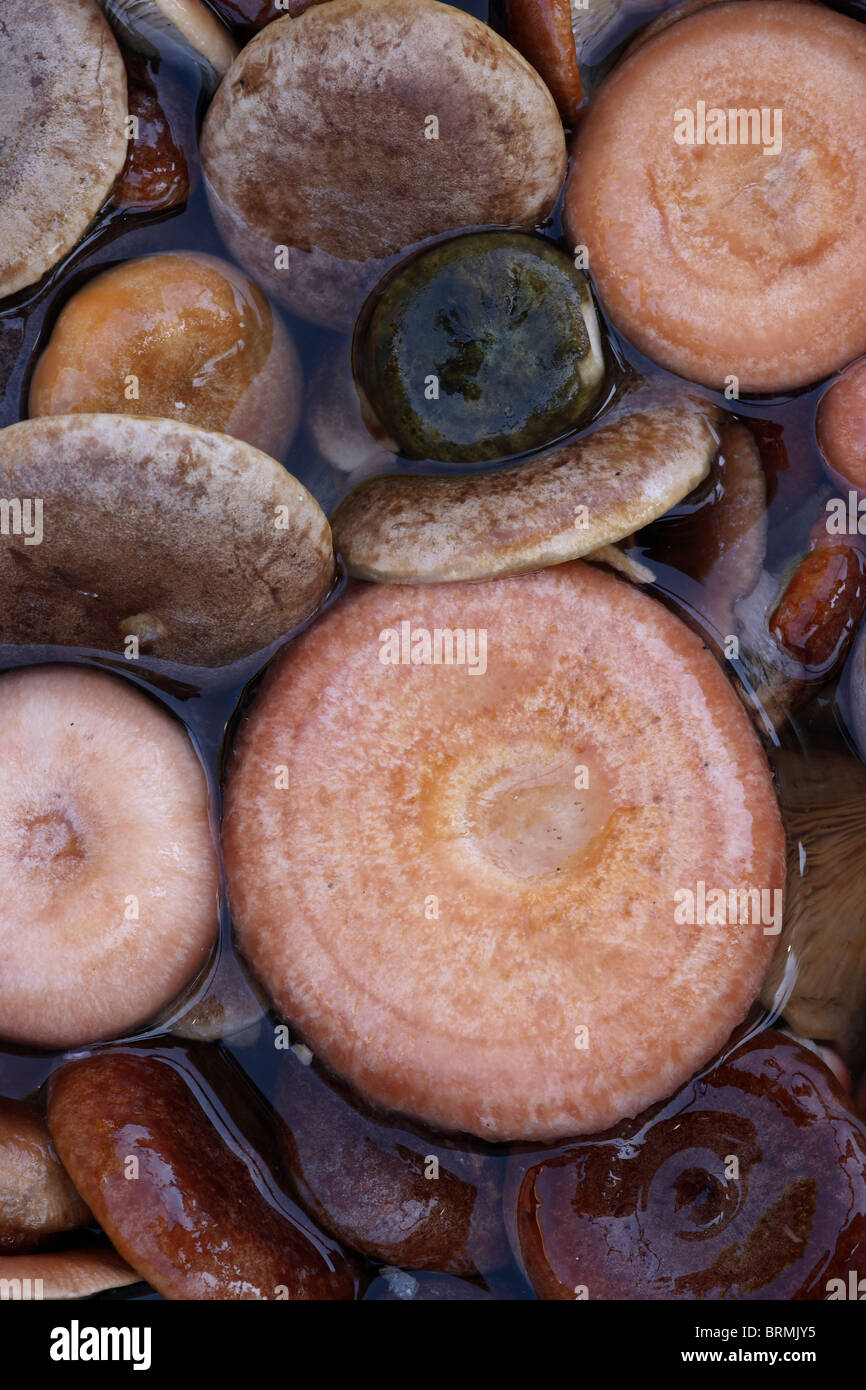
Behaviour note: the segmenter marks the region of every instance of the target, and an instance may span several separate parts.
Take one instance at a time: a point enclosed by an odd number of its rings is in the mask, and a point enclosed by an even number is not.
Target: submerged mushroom
[[[514,1247],[537,1294],[544,1299],[824,1300],[847,1283],[866,1238],[866,1130],[832,1073],[808,1051],[781,1033],[768,1030],[746,1038],[652,1113],[539,1162],[530,1157],[513,1159],[506,1213],[511,1213]]]
[[[107,1050],[63,1066],[49,1081],[48,1124],[59,1155],[114,1246],[150,1284],[168,1299],[353,1299],[356,1278],[338,1247],[314,1229],[280,1190],[259,1156],[249,1153],[225,1116],[218,1116],[203,1100],[199,1084],[176,1055]]]
[[[0,431],[0,490],[4,496],[31,502],[20,510],[27,532],[10,534],[0,552],[0,578],[5,594],[0,639],[9,643],[61,644],[120,652],[132,660],[138,653],[196,666],[221,666],[248,656],[311,617],[327,593],[334,575],[330,531],[321,509],[305,488],[270,457],[237,440],[174,421],[111,415],[66,415],[26,421]]]
[[[846,484],[866,494],[866,358],[850,366],[825,392],[819,404],[816,420],[817,439],[823,456],[830,470]]]
[[[586,278],[563,252],[550,243],[521,233],[493,232],[457,237],[424,251],[393,273],[375,295],[364,325],[355,331],[355,373],[377,421],[405,456],[451,462],[481,461],[527,452],[577,428],[601,386],[604,372],[600,327]]]
[[[138,1027],[169,1002],[204,964],[216,940],[219,868],[209,822],[209,797],[204,772],[183,727],[130,683],[86,667],[29,667],[0,677],[0,956],[0,1037],[28,1046],[57,1049],[117,1036]]]
[[[858,228],[866,215],[866,147],[855,138],[866,102],[866,31],[860,23],[818,5],[771,0],[744,0],[709,7],[679,20],[619,64],[597,93],[578,129],[563,216],[570,241],[588,247],[590,268],[602,300],[617,327],[647,356],[686,377],[720,389],[733,384],[746,393],[788,390],[818,380],[866,350],[866,244]]]
[[[598,1129],[668,1093],[720,1047],[758,992],[779,926],[785,847],[772,782],[747,716],[717,664],[690,629],[644,593],[595,567],[578,563],[484,583],[357,587],[276,660],[241,730],[228,765],[222,842],[237,943],[283,1015],[295,1024],[317,1055],[371,1102],[441,1128],[493,1139],[548,1138]],[[288,777],[275,785],[276,765],[288,767]]]
[[[58,1235],[78,1229],[91,1221],[90,1213],[59,1161],[37,1104],[0,1097],[0,1255],[37,1250],[52,1242]]]
[[[394,259],[425,239],[460,228],[491,224],[531,228],[546,216],[556,201],[566,168],[564,136],[552,98],[539,77],[513,48],[478,19],[435,0],[333,0],[268,25],[244,49],[209,107],[200,149],[214,220],[232,254],[281,303],[304,316],[337,327],[350,327],[365,295]]]
[[[127,46],[148,56],[164,56],[173,49],[193,61],[199,70],[206,88],[212,90],[231,65],[238,52],[237,46],[226,28],[217,18],[210,7],[201,0],[98,0],[116,32]]]
[[[191,122],[187,119],[183,136],[176,131],[179,121],[164,105],[166,91],[174,95],[175,88],[164,75],[157,86],[144,61],[138,55],[127,53],[125,57],[127,76],[129,113],[135,120],[125,163],[112,192],[112,201],[116,207],[141,213],[162,212],[185,204],[191,190],[193,160],[188,158],[184,146]]]
[[[224,949],[205,987],[198,991],[200,997],[171,1024],[171,1032],[179,1037],[210,1042],[225,1038],[230,1039],[235,1046],[255,1041],[267,1005],[263,993],[250,982],[234,954]]]
[[[234,436],[279,459],[287,452],[299,420],[303,387],[301,367],[293,340],[259,288],[241,271],[221,259],[195,252],[174,252],[123,262],[88,281],[64,306],[32,374],[29,404],[31,416],[100,412],[170,418]]]
[[[460,1275],[472,1275],[498,1269],[510,1258],[501,1213],[501,1182],[496,1159],[449,1144],[440,1136],[398,1128],[293,1055],[288,1053],[276,1081],[275,1108],[280,1118],[279,1137],[285,1167],[300,1200],[315,1219],[347,1245],[385,1263]]]
[[[351,368],[351,346],[344,338],[332,352],[327,352],[312,377],[305,405],[304,423],[307,434],[318,452],[332,467],[350,475],[384,473],[395,466],[394,453],[373,437],[364,420]]]
[[[676,600],[681,615],[720,648],[739,631],[734,611],[739,601],[753,590],[761,577],[767,542],[767,490],[761,456],[748,427],[736,421],[727,421],[719,427],[719,450],[701,487],[639,535],[640,552],[651,564],[658,563],[667,567],[660,586]]]
[[[3,0],[3,42],[0,51],[0,185],[0,298],[35,284],[76,245],[108,196],[126,158],[126,78],[121,54],[95,0]]]
[[[607,416],[592,433],[502,470],[458,477],[393,476],[365,482],[340,505],[332,519],[335,546],[351,575],[366,579],[414,583],[494,577],[555,564],[584,555],[623,538],[659,516],[694,489],[706,475],[718,447],[715,410],[679,396],[677,404],[641,407],[633,401]]]
[[[787,906],[783,931],[762,991],[764,1005],[781,1013],[800,1034],[834,1045],[849,1064],[866,1059],[866,856],[866,768],[855,758],[825,751],[800,754],[779,749],[772,758],[788,845]]]

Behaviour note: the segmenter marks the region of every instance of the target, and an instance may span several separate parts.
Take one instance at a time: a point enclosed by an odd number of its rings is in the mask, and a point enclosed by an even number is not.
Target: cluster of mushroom
[[[473,1297],[488,1274],[515,1264],[540,1297],[823,1298],[866,1234],[866,1127],[847,1091],[862,1048],[863,928],[851,899],[849,951],[827,955],[822,912],[791,863],[821,864],[804,823],[803,759],[762,749],[801,697],[839,672],[866,602],[860,547],[815,529],[809,553],[771,603],[765,467],[753,433],[729,412],[739,393],[791,392],[846,369],[821,402],[818,438],[829,465],[856,490],[866,464],[864,388],[866,253],[854,231],[866,196],[866,155],[847,139],[866,94],[866,29],[797,0],[686,5],[637,40],[586,104],[578,12],[557,0],[505,6],[509,38],[438,0],[301,0],[285,15],[265,0],[104,0],[61,0],[8,0],[14,31],[0,130],[15,134],[37,32],[43,97],[70,120],[49,193],[42,150],[21,155],[29,197],[0,179],[0,294],[28,294],[82,240],[105,204],[160,215],[189,196],[195,171],[153,84],[147,59],[176,51],[194,64],[209,102],[198,149],[208,204],[230,261],[187,249],[126,259],[64,293],[29,380],[28,418],[0,431],[0,492],[39,500],[39,532],[3,537],[4,641],[25,665],[0,677],[0,1038],[61,1055],[38,1105],[0,1101],[0,1264],[69,1297],[143,1278],[167,1298]],[[727,144],[720,159],[672,135],[670,92],[698,107],[709,79],[760,95],[795,53],[810,52],[810,79],[779,149]],[[215,774],[165,703],[104,667],[130,660],[142,687],[207,668],[227,700],[274,657],[227,747],[221,828]],[[280,1064],[272,1110],[236,1083],[212,1041],[258,1027],[265,1011],[301,1039]],[[674,556],[689,518],[701,531],[701,585],[682,617],[655,597],[646,555]],[[302,423],[323,457],[358,481],[331,518],[284,464]],[[329,333],[333,351],[308,385],[285,311]],[[866,745],[864,638],[854,647],[854,726]],[[620,370],[614,329],[650,359],[642,380]],[[751,1025],[757,999],[807,1040]],[[238,958],[219,936],[223,870]],[[562,191],[567,253],[544,232]],[[822,809],[846,831],[843,776]],[[211,970],[211,992],[190,1011],[184,994]],[[745,1176],[719,1175],[734,1144]],[[576,128],[569,169],[563,123]],[[506,1164],[491,1145],[519,1143]],[[673,565],[688,577],[693,545]]]

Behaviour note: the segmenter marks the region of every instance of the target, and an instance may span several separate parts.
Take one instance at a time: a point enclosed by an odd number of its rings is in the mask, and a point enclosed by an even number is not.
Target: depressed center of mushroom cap
[[[501,1140],[593,1132],[667,1092],[719,1047],[758,992],[774,942],[754,920],[690,926],[677,912],[678,894],[761,883],[778,907],[783,875],[783,837],[769,773],[745,713],[721,670],[696,636],[660,605],[621,581],[580,562],[493,581],[419,586],[358,585],[275,662],[240,731],[228,769],[222,841],[238,948],[314,1052],[374,1104],[412,1115],[430,1126]],[[417,633],[487,633],[487,665],[402,660],[390,638],[404,624]],[[289,786],[278,789],[265,770],[284,761],[289,767]],[[575,1047],[579,1023],[593,1039],[587,1053]]]
[[[504,765],[492,766],[483,753],[469,775],[466,790],[466,828],[479,853],[504,870],[520,878],[529,879],[573,871],[576,858],[590,850],[602,834],[615,807],[613,792],[598,757],[584,749],[568,753],[553,745],[511,745]]]
[[[711,6],[678,21],[616,66],[593,99],[576,141],[563,209],[571,244],[586,244],[599,293],[615,323],[648,357],[691,379],[722,389],[731,373],[743,392],[786,390],[818,380],[866,347],[866,255],[859,229],[864,213],[866,155],[849,133],[859,128],[866,94],[865,26],[816,4],[740,0]]]

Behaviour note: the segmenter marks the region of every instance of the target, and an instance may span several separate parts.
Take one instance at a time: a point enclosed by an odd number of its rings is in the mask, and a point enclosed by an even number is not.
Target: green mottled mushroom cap
[[[373,413],[405,456],[457,463],[498,459],[539,447],[577,427],[597,391],[604,372],[597,321],[587,280],[564,253],[539,238],[520,233],[494,232],[467,235],[442,243],[414,258],[389,279],[362,319],[355,343],[355,370]]]

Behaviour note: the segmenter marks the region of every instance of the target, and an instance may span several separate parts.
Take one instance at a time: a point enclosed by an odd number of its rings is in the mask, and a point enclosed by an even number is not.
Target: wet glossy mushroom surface
[[[69,1064],[52,1078],[47,1120],[58,1152],[117,1250],[166,1297],[185,1299],[345,1299],[354,1297],[355,1277],[337,1248],[297,1218],[288,1199],[274,1188],[266,1196],[262,1175],[213,1120],[196,1094],[194,1080],[169,1059],[133,1052],[106,1052]]]
[[[862,1140],[821,1059],[866,1109],[858,798],[866,742],[865,649],[851,574],[859,547],[857,485],[828,467],[820,401],[857,372],[845,359],[815,385],[749,398],[747,370],[723,392],[669,374],[618,331],[615,293],[595,294],[607,374],[583,425],[524,456],[455,462],[411,458],[369,431],[352,376],[352,333],[364,296],[426,246],[405,239],[434,214],[433,246],[484,235],[529,237],[600,282],[598,258],[560,201],[565,145],[553,76],[526,68],[527,39],[508,29],[503,5],[413,6],[412,52],[383,63],[370,41],[381,2],[204,0],[180,8],[223,21],[230,43],[208,53],[205,32],[175,36],[141,18],[168,3],[135,0],[135,25],[118,43],[139,135],[122,139],[117,175],[46,275],[0,300],[0,425],[46,430],[44,454],[26,442],[0,484],[0,571],[6,597],[0,652],[3,672],[53,662],[110,672],[187,735],[205,775],[214,833],[221,790],[272,654],[304,659],[297,624],[327,622],[385,578],[420,590],[538,566],[550,576],[576,553],[601,577],[690,625],[768,751],[787,833],[788,905],[781,934],[767,934],[763,1003],[781,1014],[758,1013],[759,981],[742,992],[759,1029],[756,1059],[709,1086],[712,1061],[693,1080],[661,1079],[657,1114],[682,1120],[645,1187],[658,1220],[648,1234],[670,1281],[684,1246],[696,1260],[683,1277],[700,1299],[743,1287],[747,1298],[854,1296],[827,1286],[840,1260],[847,1290],[861,1255],[840,1196],[833,1143],[857,1161],[847,1189],[857,1198]],[[219,901],[219,943],[179,994],[107,1053],[75,1058],[67,1092],[63,1052],[0,1040],[0,1092],[43,1114],[57,1072],[60,1125],[78,1186],[96,1193],[87,1231],[54,1234],[41,1249],[0,1256],[0,1284],[41,1280],[45,1298],[197,1298],[210,1293],[399,1302],[582,1297],[568,1281],[576,1226],[590,1219],[565,1180],[549,1246],[538,1252],[543,1220],[516,1242],[513,1173],[573,1174],[576,1153],[601,1190],[632,1171],[598,1131],[512,1147],[410,1120],[335,1077],[307,1036],[285,1021],[241,956],[228,902]],[[27,418],[35,368],[64,312],[90,284],[161,257],[219,261],[269,297],[274,331],[295,341],[304,377],[303,421],[266,467],[235,440],[209,446],[213,468],[175,448],[166,473],[152,467],[176,422],[138,417],[117,473],[113,417],[101,414],[70,451],[66,424]],[[320,737],[322,706],[288,709],[258,770],[266,796],[249,800],[259,833],[276,795],[297,804],[299,823],[323,827],[319,843],[298,836],[303,891],[326,893],[321,920],[334,908],[320,853],[339,825],[344,854],[362,853],[380,814],[406,812],[480,755],[488,725],[465,718],[466,692],[489,678],[414,663],[389,669],[399,705],[407,678],[456,677],[439,755],[413,801],[412,759],[422,733],[400,713],[383,738],[343,753],[369,716],[342,675],[327,706],[336,736]],[[195,147],[221,72],[257,31],[278,51],[278,34],[317,8],[342,30],[320,62],[297,28],[291,41],[310,58],[294,87],[279,60],[249,99],[270,159],[293,174],[302,216],[335,231],[331,251],[302,249],[287,223],[261,234],[222,207]],[[496,859],[515,863],[515,825],[539,830],[522,852],[556,851],[572,786],[547,781],[476,799],[476,818]],[[660,7],[593,3],[576,9],[584,122]],[[357,974],[361,986],[381,969],[393,1005],[396,972],[382,950],[415,869],[405,855],[383,889],[347,903],[348,933],[371,910]],[[240,375],[257,348],[244,290],[225,325],[243,323],[243,349],[196,321],[197,348],[220,367],[194,393]],[[700,295],[663,292],[664,240],[649,239],[639,273],[647,323],[661,306],[690,319]],[[617,1226],[623,1260],[603,1272],[622,1297],[644,1297],[645,1252],[627,1211]],[[769,210],[806,226],[814,207],[803,191],[824,156],[820,119],[800,149],[798,196]],[[398,944],[402,951],[452,930],[434,888]],[[801,343],[805,354],[842,331],[841,275]],[[313,606],[285,604],[284,566],[308,559],[314,542]],[[253,426],[290,405],[292,373],[272,377]],[[158,351],[146,373],[167,410],[178,379]],[[760,1127],[774,1175],[730,1126],[734,1113]],[[814,1259],[811,1285],[785,1264],[788,1231]],[[444,847],[463,831],[448,815],[426,820],[425,843]],[[403,779],[380,778],[384,752],[402,730]],[[721,217],[736,246],[752,224],[738,199]],[[649,27],[646,50],[680,27],[673,6]],[[623,426],[623,417],[672,407],[666,428]],[[307,720],[311,737],[299,773],[286,738]],[[608,625],[623,658],[641,668],[616,609]],[[543,650],[541,666],[581,635],[573,622]],[[693,1040],[718,1014],[708,979]],[[831,214],[859,166],[852,158],[832,185]],[[742,264],[747,280],[778,247],[773,237]],[[738,1250],[713,1246],[713,1234],[730,1213]],[[701,347],[729,358],[716,315]],[[697,1134],[691,1097],[720,1099]],[[358,657],[381,675],[379,628]],[[521,892],[503,894],[496,922],[512,923]],[[280,834],[266,841],[268,873],[288,852]],[[289,184],[282,173],[259,190],[276,207]],[[840,418],[857,458],[857,412],[846,405]],[[287,526],[274,550],[262,538],[277,510]],[[479,194],[502,194],[491,221],[478,220]],[[613,981],[628,980],[631,942],[624,937]],[[127,1158],[143,1159],[144,1186],[120,1174]],[[322,513],[334,520],[341,557],[334,567]],[[617,218],[637,187],[626,161]],[[813,70],[796,91],[797,109],[810,107]],[[534,1058],[521,1036],[511,1080]],[[651,108],[637,107],[631,139],[638,144]],[[452,1033],[446,1063],[453,1070],[466,1052]],[[544,483],[548,456],[557,455],[558,492]],[[239,138],[228,161],[256,170]],[[353,1059],[360,1071],[376,1058],[361,1041]],[[531,4],[530,23],[566,7]],[[698,952],[708,928],[682,924]],[[528,938],[522,983],[539,964]],[[740,105],[740,91],[712,89],[722,103]],[[482,604],[473,623],[477,635],[494,617]],[[538,390],[528,352],[522,390]],[[842,515],[835,536],[825,530],[831,504]],[[779,750],[796,762],[793,795]],[[732,1152],[742,1160],[739,1180],[724,1173]],[[549,170],[545,199],[529,170]],[[502,758],[520,772],[520,740]],[[468,55],[454,35],[481,36]],[[292,1252],[288,1281],[269,1294]],[[779,1107],[802,1125],[776,1126]],[[546,729],[561,752],[561,722]],[[498,1047],[501,1016],[486,1029]]]
[[[535,1166],[523,1159],[514,1159],[509,1182],[516,1204],[512,1227],[515,1246],[539,1295],[551,1299],[825,1299],[833,1281],[844,1280],[866,1234],[866,1131],[833,1075],[813,1054],[785,1036],[768,1029],[744,1040],[652,1114]]]
[[[527,452],[579,426],[605,375],[600,332],[587,280],[559,250],[536,238],[505,233],[470,236],[445,243],[425,252],[396,273],[374,294],[368,321],[355,332],[356,373],[379,424],[403,455],[449,462],[481,461]]]

